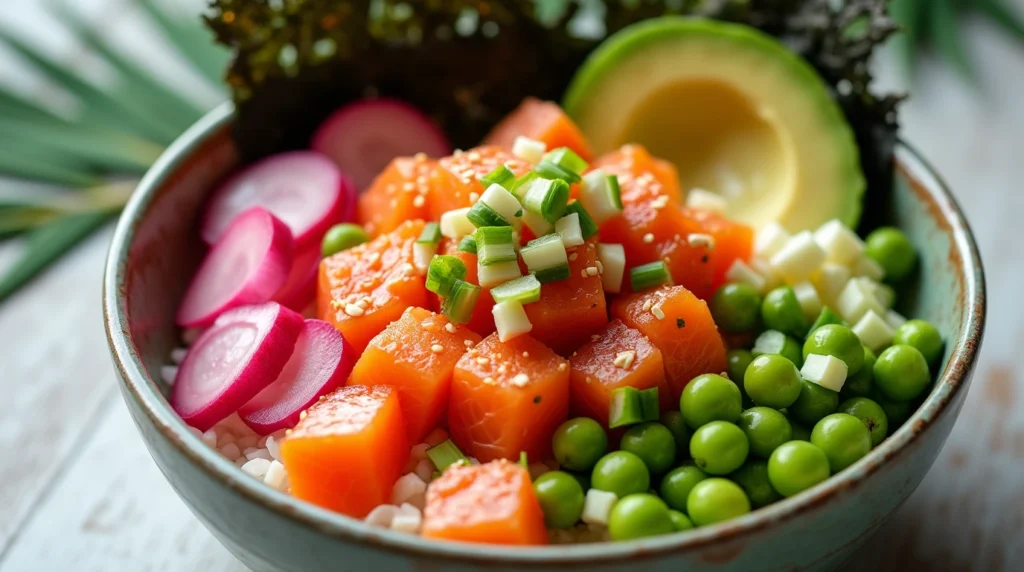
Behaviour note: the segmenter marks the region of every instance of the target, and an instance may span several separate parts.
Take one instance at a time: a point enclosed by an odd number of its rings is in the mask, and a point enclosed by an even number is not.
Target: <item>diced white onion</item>
[[[779,286],[783,285],[783,280],[773,268],[767,260],[755,257],[750,260],[749,265],[752,269],[764,279],[764,285],[760,293],[765,293]]]
[[[757,257],[765,259],[769,259],[781,249],[791,237],[789,233],[777,222],[770,222],[758,230],[755,237],[754,246],[754,252]]]
[[[862,280],[850,279],[836,300],[836,310],[848,323],[856,323],[869,311],[873,311],[879,314],[885,314],[885,309],[879,302],[872,289]]]
[[[785,279],[790,283],[796,283],[807,279],[822,266],[825,260],[825,253],[815,241],[812,234],[808,231],[803,231],[790,238],[781,249],[772,256],[770,262],[774,269]]]
[[[805,361],[800,373],[805,380],[839,393],[845,382],[848,371],[847,365],[842,360],[830,355],[824,355],[810,354]]]
[[[452,239],[459,239],[475,232],[476,228],[468,218],[469,207],[457,209],[443,213],[440,218],[440,229],[443,236]]]
[[[858,336],[863,344],[876,353],[892,344],[895,331],[881,315],[870,309],[852,328],[853,332]]]
[[[587,491],[581,519],[584,523],[591,524],[598,524],[607,526],[610,512],[619,498],[613,493],[592,488]]]
[[[812,279],[817,289],[821,298],[827,303],[834,303],[837,299],[851,276],[850,270],[845,266],[832,262],[825,262]]]
[[[822,310],[822,303],[818,293],[813,285],[807,281],[803,281],[793,285],[792,288],[799,303],[806,319],[811,322],[815,320]]]
[[[602,280],[603,290],[608,293],[620,293],[625,271],[626,259],[623,244],[611,244],[599,243],[597,249],[597,258],[601,263],[603,267]]]
[[[523,334],[529,333],[532,329],[532,324],[529,320],[522,304],[514,300],[508,300],[497,304],[492,308],[492,312],[494,319],[497,332],[501,342],[505,342]]]
[[[521,276],[521,271],[517,260],[509,261],[485,266],[478,264],[478,273],[479,285],[483,288],[490,288]]]
[[[555,224],[555,230],[561,237],[565,248],[578,246],[584,244],[584,240],[582,235],[582,231],[579,220],[579,214],[574,212],[567,215],[559,219]]]
[[[513,155],[528,162],[535,164],[539,163],[547,149],[545,143],[522,136],[518,136],[514,141],[512,150]]]
[[[535,236],[542,236],[548,234],[553,229],[553,225],[542,216],[533,212],[524,210],[523,214],[521,218],[523,224],[527,226]]]
[[[612,202],[608,186],[607,175],[603,170],[597,169],[585,175],[580,186],[580,193],[579,200],[596,225],[600,226],[608,220],[619,214],[622,210]]]
[[[840,264],[848,266],[856,262],[864,251],[864,242],[850,229],[836,218],[825,223],[814,232],[814,239],[826,254],[827,260]]]
[[[739,283],[748,284],[759,292],[763,292],[766,284],[765,278],[748,266],[742,259],[736,259],[729,268],[725,276],[727,281],[735,283]]]
[[[568,264],[568,260],[564,244],[561,237],[546,241],[536,247],[522,250],[521,255],[525,264],[531,272],[547,269],[566,264]]]
[[[399,513],[392,520],[390,528],[395,531],[415,534],[419,532],[422,522],[422,516],[418,511],[414,513]]]
[[[701,188],[693,188],[688,193],[686,197],[686,207],[701,210],[722,213],[728,209],[728,202],[725,198],[718,194]]]
[[[890,286],[886,284],[876,283],[875,294],[879,302],[886,308],[892,308],[896,300],[896,291]]]

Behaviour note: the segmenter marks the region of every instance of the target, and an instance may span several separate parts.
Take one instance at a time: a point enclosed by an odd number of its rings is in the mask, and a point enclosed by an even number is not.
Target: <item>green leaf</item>
[[[71,214],[54,220],[39,227],[28,234],[23,250],[11,266],[6,269],[0,280],[0,300],[1,302],[53,262],[71,250],[75,245],[102,225],[111,215],[111,211]]]
[[[196,17],[194,21],[186,21],[174,17],[158,6],[154,0],[141,0],[139,3],[152,20],[159,26],[166,37],[193,66],[219,89],[227,93],[223,86],[225,73],[231,57],[229,50],[215,43],[213,33],[203,25],[200,18]]]
[[[100,183],[99,178],[91,170],[88,165],[72,157],[55,152],[46,155],[42,150],[26,146],[19,146],[16,141],[0,137],[0,174],[68,186],[90,186]]]
[[[930,29],[934,37],[935,43],[941,55],[952,63],[958,72],[969,82],[976,83],[977,78],[959,34],[956,19],[956,8],[952,0],[931,0],[929,13],[930,19]]]
[[[0,133],[18,143],[17,147],[34,155],[54,159],[60,156],[72,158],[73,162],[80,164],[85,163],[100,170],[113,173],[143,173],[159,156],[164,148],[149,141],[126,134],[85,126],[78,126],[28,118],[21,118],[13,113],[0,114]]]
[[[1019,41],[1024,42],[1024,22],[1001,0],[976,0],[975,5],[977,9],[986,15],[997,24],[1004,29],[1005,32],[1013,36]]]
[[[140,67],[137,63],[111,48],[101,36],[99,30],[88,23],[76,12],[67,5],[66,0],[49,0],[50,9],[58,20],[64,24],[90,49],[100,55],[119,72],[123,83],[117,88],[124,91],[124,100],[145,102],[147,111],[157,115],[178,133],[182,132],[203,115],[205,110],[196,105],[156,79],[146,70]]]

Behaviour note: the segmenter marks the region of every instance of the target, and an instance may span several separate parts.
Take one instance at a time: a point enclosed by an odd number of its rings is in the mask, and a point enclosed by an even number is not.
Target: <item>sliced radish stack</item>
[[[303,311],[315,298],[319,266],[321,258],[321,249],[319,245],[314,245],[295,255],[291,271],[285,283],[276,294],[273,299],[285,306],[299,312]]]
[[[171,396],[171,405],[187,424],[204,432],[237,410],[277,379],[291,355],[304,324],[303,317],[277,303],[271,303],[241,307],[225,313],[192,345],[178,370]]]
[[[349,220],[355,216],[355,202],[358,191],[348,177],[344,175],[330,159],[316,152],[300,151],[276,155],[263,160],[245,169],[230,179],[214,193],[206,208],[201,231],[202,238],[209,244],[216,243],[229,226],[240,214],[253,207],[262,207],[285,223],[292,232],[297,245],[301,247],[319,240],[332,224]]]
[[[283,222],[261,208],[254,208],[242,214],[232,223],[204,259],[189,285],[177,313],[177,323],[184,327],[206,327],[225,311],[245,305],[270,301],[286,282],[293,264],[293,243],[291,233]]]
[[[322,396],[344,383],[351,372],[357,357],[354,351],[335,328],[327,322],[316,320],[307,320],[296,342],[291,357],[276,380],[238,410],[238,414],[245,424],[261,435],[266,435],[283,428],[292,428],[299,420],[300,414]]]
[[[376,99],[347,105],[335,112],[324,121],[313,136],[311,148],[331,158],[345,172],[351,175],[359,189],[366,189],[391,160],[399,156],[410,156],[421,152],[433,157],[441,157],[451,153],[451,148],[443,132],[423,113],[403,102],[391,99]]]

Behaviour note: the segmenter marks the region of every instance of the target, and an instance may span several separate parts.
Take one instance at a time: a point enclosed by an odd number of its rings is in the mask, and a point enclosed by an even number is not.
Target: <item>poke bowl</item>
[[[891,191],[865,199],[853,137],[818,93],[818,126],[835,132],[819,157],[827,167],[791,169],[809,149],[786,139],[795,132],[756,113],[724,135],[754,137],[754,149],[778,162],[758,179],[785,190],[785,205],[764,196],[679,189],[679,180],[706,180],[698,145],[671,154],[650,114],[660,98],[726,99],[737,94],[698,79],[667,95],[632,100],[600,73],[616,61],[629,75],[633,49],[670,34],[710,35],[764,51],[763,38],[726,26],[667,19],[594,53],[564,100],[565,114],[556,104],[527,99],[476,148],[452,152],[429,119],[403,103],[382,99],[342,106],[312,138],[313,151],[286,152],[247,166],[238,148],[236,108],[225,103],[184,134],[145,176],[117,226],[104,277],[104,322],[125,401],[156,463],[189,508],[233,554],[253,570],[394,570],[702,568],[720,570],[835,569],[869,538],[922,481],[951,430],[967,392],[985,322],[984,277],[978,252],[961,211],[937,174],[906,143],[896,143]],[[346,146],[374,115],[382,115],[408,148],[385,161]],[[595,126],[591,94],[605,89],[631,110]],[[837,184],[844,192],[805,194],[813,177]],[[862,208],[877,228],[860,238],[853,230]],[[804,67],[773,61],[804,82]],[[726,152],[729,159],[750,157],[743,145]],[[668,121],[676,131],[707,126]]]

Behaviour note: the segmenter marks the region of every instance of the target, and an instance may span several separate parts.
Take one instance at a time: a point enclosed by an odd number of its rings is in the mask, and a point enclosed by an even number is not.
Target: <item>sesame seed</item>
[[[601,339],[601,335],[597,334],[592,334],[590,337],[591,341],[594,342],[595,342]]]
[[[468,340],[464,340],[464,345],[467,347],[471,347],[473,346],[473,342],[472,341],[467,339]]]
[[[389,201],[389,207],[393,209],[397,207],[397,200],[393,199]]]
[[[483,383],[489,385],[493,385],[495,384],[495,380],[491,377],[485,377],[483,381]]]
[[[341,309],[344,306],[342,302],[336,299],[332,299],[329,303],[332,309],[337,310]]]
[[[425,153],[419,152],[414,155],[414,160],[421,163],[426,161],[427,157]]]
[[[711,249],[715,246],[715,241],[713,236],[706,234],[698,233],[695,233],[688,235],[687,240],[690,246],[695,248],[700,247],[707,249]]]
[[[652,208],[657,209],[661,209],[667,206],[668,202],[668,195],[661,195],[651,203]]]
[[[443,352],[444,348],[442,345],[438,344],[433,344],[431,347],[431,351],[436,354],[439,354]]]
[[[394,184],[388,184],[386,187],[386,191],[389,193],[393,193],[397,191],[397,186]]]
[[[346,304],[344,309],[344,313],[352,317],[358,317],[364,315],[365,309],[355,304]]]
[[[413,206],[417,208],[423,207],[425,203],[425,199],[423,195],[419,194],[414,198],[413,202]]]
[[[642,311],[647,312],[645,311],[650,311],[651,308],[653,304],[652,300],[648,298],[649,299],[646,299],[642,308]]]
[[[654,237],[653,233],[647,233],[643,235],[642,239],[644,243],[651,243],[653,242],[655,237]]]
[[[426,196],[427,195],[429,191],[429,187],[426,185],[419,185],[417,188],[417,193],[422,196]]]
[[[528,351],[525,351],[522,353],[522,357],[525,358],[529,358],[529,354],[530,355]]]
[[[508,370],[507,371],[507,367],[504,363],[498,367],[497,372],[500,374],[506,374]]]
[[[558,367],[558,371],[565,371],[567,368],[568,367],[566,363],[565,362],[561,362]]]
[[[589,266],[584,269],[586,270],[585,271],[586,275],[592,276],[596,276],[598,273],[598,268],[595,266]]]
[[[522,387],[526,386],[529,382],[529,378],[526,374],[520,373],[513,377],[511,381],[512,384],[518,387]]]
[[[469,161],[474,162],[480,161],[481,160],[481,156],[478,152],[474,151],[468,153],[468,157]]]
[[[455,157],[460,157],[462,154],[463,156],[464,151],[460,149],[456,149],[453,153],[454,158]]]
[[[365,311],[369,305],[366,301],[361,299],[354,303],[354,305],[359,307],[360,308]]]
[[[447,323],[446,325],[445,323],[445,329],[450,333],[455,333],[456,329],[455,325],[451,323]]]
[[[599,273],[603,274],[604,268],[603,263],[599,260],[594,262],[595,263]]]
[[[485,357],[478,357],[477,359],[476,357],[476,362],[480,365],[486,365],[489,363],[489,359]]]
[[[581,277],[585,278],[588,277],[588,274],[586,269],[582,269],[581,272]]]
[[[578,257],[578,255],[577,253],[573,253],[568,256],[568,260],[571,261],[576,261]]]
[[[662,320],[665,318],[665,314],[660,305],[656,305],[651,308],[651,312],[658,320]]]
[[[304,420],[307,416],[308,414],[306,410],[302,410],[299,415],[299,419],[300,421]]]
[[[373,303],[373,299],[369,297],[364,296],[361,300],[367,304],[367,305],[371,305]]]
[[[626,350],[628,351],[619,352],[615,357],[613,361],[614,366],[621,369],[629,369],[633,363],[636,357],[636,352],[632,350]]]
[[[419,185],[426,185],[428,181],[427,182],[427,177],[423,175],[421,175],[416,178],[416,184]]]

